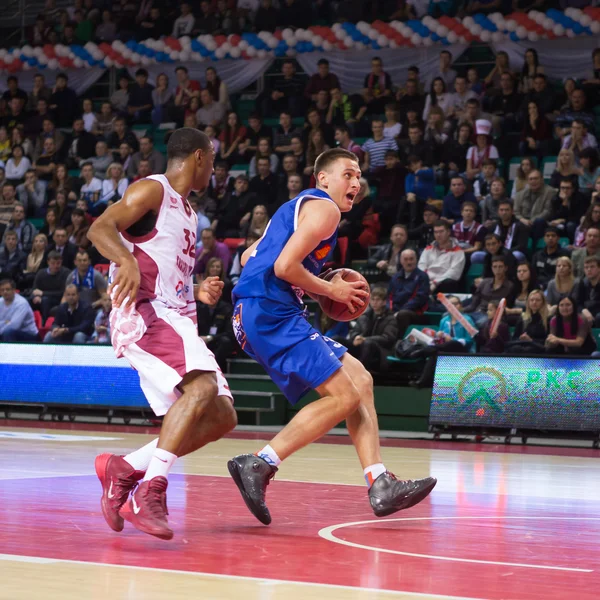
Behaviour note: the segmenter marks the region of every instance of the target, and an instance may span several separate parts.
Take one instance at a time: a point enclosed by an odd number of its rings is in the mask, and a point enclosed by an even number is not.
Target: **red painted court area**
[[[168,493],[170,520],[177,537],[166,543],[133,530],[128,524],[120,535],[109,531],[99,511],[99,484],[94,476],[58,477],[1,481],[0,494],[0,546],[5,554],[307,582],[495,600],[596,600],[600,595],[600,519],[596,502],[588,501],[436,491],[421,505],[387,519],[376,520],[367,502],[365,487],[276,481],[268,489],[268,500],[274,524],[264,528],[250,515],[229,478],[172,474]]]

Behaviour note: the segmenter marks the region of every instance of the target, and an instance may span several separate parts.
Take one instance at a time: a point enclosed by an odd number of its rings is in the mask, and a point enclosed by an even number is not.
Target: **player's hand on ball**
[[[217,276],[206,277],[199,286],[194,289],[198,292],[196,294],[196,299],[208,305],[213,306],[218,302],[221,296],[224,284]]]
[[[141,277],[137,260],[132,255],[130,259],[120,264],[118,268],[115,276],[108,289],[108,294],[112,297],[113,306],[126,308],[130,304],[134,304],[140,285]],[[115,297],[111,296],[114,289]]]
[[[347,305],[350,312],[356,312],[357,307],[362,307],[365,303],[365,298],[369,298],[369,291],[364,288],[363,282],[359,281],[345,281],[342,277],[342,273],[337,273],[331,281],[332,285],[331,293],[329,297],[333,300]]]

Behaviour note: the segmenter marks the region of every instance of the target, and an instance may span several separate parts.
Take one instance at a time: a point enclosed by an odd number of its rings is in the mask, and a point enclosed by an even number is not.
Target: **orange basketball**
[[[364,298],[365,304],[362,306],[357,306],[355,312],[351,313],[346,304],[335,301],[325,296],[319,296],[319,304],[324,313],[331,318],[337,321],[345,322],[357,319],[369,307],[370,291],[369,284],[362,274],[350,269],[343,268],[341,269],[333,270],[324,277],[324,280],[329,281],[338,273],[342,273],[342,278],[346,281],[361,281],[365,290],[369,292],[369,296]]]

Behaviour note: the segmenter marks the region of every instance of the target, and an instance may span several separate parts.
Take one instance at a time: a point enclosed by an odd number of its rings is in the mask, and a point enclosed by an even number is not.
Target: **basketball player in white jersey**
[[[213,171],[214,151],[211,140],[203,133],[193,128],[183,128],[172,133],[167,146],[168,163],[165,175],[153,175],[131,185],[120,201],[111,206],[92,224],[88,236],[100,253],[111,261],[109,292],[114,300],[111,318],[111,340],[117,356],[124,356],[139,373],[141,387],[153,411],[164,418],[159,438],[140,449],[123,457],[111,454],[100,454],[96,459],[95,467],[103,489],[101,504],[104,517],[113,530],[122,531],[125,517],[139,530],[163,539],[172,539],[173,533],[168,524],[166,500],[167,476],[176,458],[190,453],[219,438],[236,426],[237,420],[229,387],[213,355],[198,335],[196,325],[196,299],[212,306],[219,300],[223,285],[217,277],[207,278],[194,290],[192,275],[195,264],[197,217],[186,197],[192,192],[206,189]]]

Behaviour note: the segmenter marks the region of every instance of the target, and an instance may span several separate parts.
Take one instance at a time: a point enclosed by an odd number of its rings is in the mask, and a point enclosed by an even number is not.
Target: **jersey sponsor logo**
[[[177,298],[181,298],[186,294],[188,293],[190,289],[190,285],[185,285],[183,281],[179,281],[177,284],[175,289]]]
[[[178,270],[182,273],[185,278],[189,278],[192,274],[194,267],[194,265],[187,264],[180,256],[177,256],[176,263]]]
[[[243,351],[247,341],[245,332],[243,328],[242,319],[242,304],[240,303],[235,307],[233,315],[232,320],[233,331],[237,341],[240,346]]]
[[[322,260],[328,255],[331,250],[331,245],[327,244],[321,248],[314,251],[314,254],[317,259],[318,260]]]

